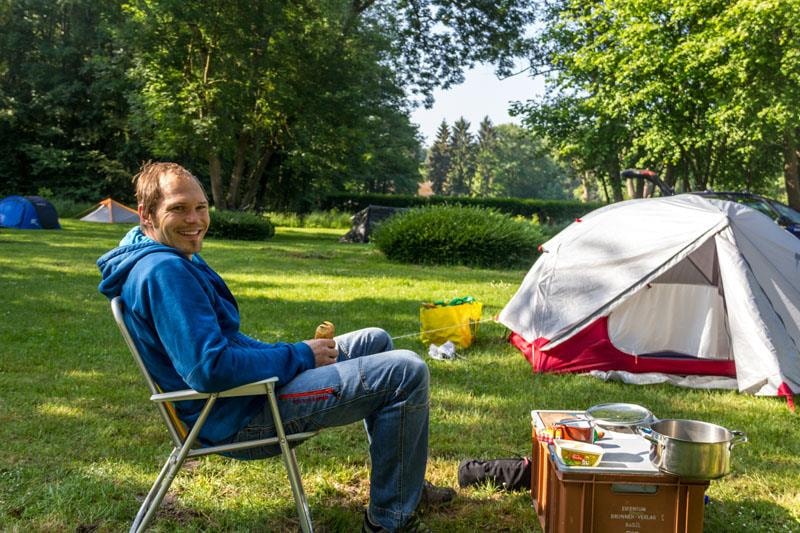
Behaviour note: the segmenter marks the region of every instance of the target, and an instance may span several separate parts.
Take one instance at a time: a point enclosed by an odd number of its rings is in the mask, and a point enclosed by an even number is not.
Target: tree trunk
[[[602,186],[603,191],[606,204],[607,203],[611,203],[611,197],[609,193],[607,183],[605,179],[601,173],[597,174],[597,178],[601,184]]]
[[[580,180],[582,192],[581,195],[581,201],[588,202],[591,198],[590,185],[591,181],[591,175],[589,171],[585,171],[580,174]]]
[[[664,173],[664,177],[663,181],[670,187],[674,190],[676,189],[676,179],[675,170],[676,170],[674,165],[669,162],[666,166]]]
[[[262,184],[262,177],[275,151],[273,148],[265,148],[262,154],[258,157],[258,161],[256,166],[248,177],[244,191],[244,196],[242,200],[242,206],[249,208],[256,207],[258,194]]]
[[[784,179],[788,202],[789,206],[800,211],[800,184],[798,174],[798,160],[799,156],[798,151],[797,132],[791,129],[787,129],[784,135]]]
[[[215,207],[220,210],[226,210],[227,206],[223,189],[221,170],[221,162],[216,151],[212,150],[208,156],[210,180],[211,180],[212,198]]]
[[[227,204],[230,208],[236,208],[240,207],[239,202],[239,190],[242,177],[244,170],[246,159],[246,150],[250,143],[250,136],[248,132],[244,131],[239,136],[235,157],[233,170],[231,176],[230,183],[226,200]]]
[[[623,200],[622,189],[622,184],[620,174],[621,170],[618,158],[614,157],[609,163],[608,169],[609,181],[611,185],[614,202],[618,202]]]

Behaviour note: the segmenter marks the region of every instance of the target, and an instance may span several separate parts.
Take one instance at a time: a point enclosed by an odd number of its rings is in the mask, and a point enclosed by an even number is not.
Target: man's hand
[[[336,362],[339,354],[336,343],[333,339],[312,339],[303,341],[305,343],[312,349],[315,360],[315,366],[318,367],[325,366]]]

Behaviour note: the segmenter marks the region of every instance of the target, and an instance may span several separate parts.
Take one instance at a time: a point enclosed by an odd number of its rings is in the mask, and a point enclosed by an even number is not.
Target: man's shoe
[[[430,529],[421,521],[416,512],[405,524],[398,529],[398,533],[432,533]],[[364,514],[364,519],[362,527],[362,533],[388,533],[388,530],[377,524],[374,524],[369,518],[367,510]]]
[[[449,487],[438,487],[426,480],[423,485],[422,494],[420,505],[427,507],[436,507],[448,504],[453,500],[456,494],[455,490]]]

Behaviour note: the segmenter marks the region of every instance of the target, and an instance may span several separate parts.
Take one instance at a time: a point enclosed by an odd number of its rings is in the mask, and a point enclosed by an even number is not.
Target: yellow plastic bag
[[[470,296],[457,298],[448,303],[441,302],[425,303],[420,307],[421,339],[423,343],[440,345],[449,340],[462,349],[471,345],[477,334],[478,325],[481,319],[482,304]]]

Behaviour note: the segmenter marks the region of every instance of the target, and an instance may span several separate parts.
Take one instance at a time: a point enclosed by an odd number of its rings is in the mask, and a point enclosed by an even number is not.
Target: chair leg
[[[301,529],[303,533],[313,533],[313,526],[310,514],[310,509],[302,486],[302,482],[294,451],[288,444],[279,411],[273,383],[267,383],[268,398],[274,421],[284,463],[287,473],[295,502]]]
[[[152,520],[171,484],[184,462],[189,452],[196,441],[200,431],[212,408],[217,398],[215,393],[208,398],[195,423],[183,444],[180,448],[174,448],[141,508],[138,513],[130,530],[131,533],[143,532]],[[155,490],[155,496],[152,495]]]
[[[138,533],[144,531],[151,521],[155,513],[159,507],[180,466],[176,462],[180,449],[174,448],[140,507],[129,531],[131,533]],[[165,490],[161,491],[164,486]]]

